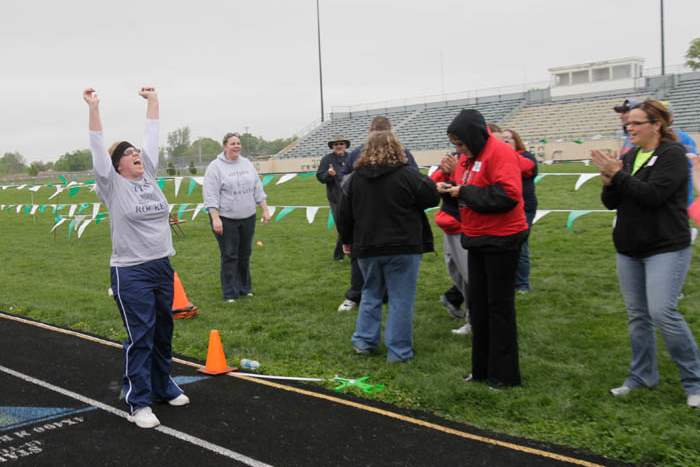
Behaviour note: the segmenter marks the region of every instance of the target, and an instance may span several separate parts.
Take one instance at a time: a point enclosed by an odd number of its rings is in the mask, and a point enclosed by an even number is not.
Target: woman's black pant
[[[250,260],[256,221],[256,215],[243,219],[232,219],[221,217],[223,228],[223,235],[215,235],[219,246],[221,259],[220,276],[223,296],[224,300],[229,299],[235,299],[251,292],[252,288],[250,272]]]
[[[515,277],[520,253],[519,249],[493,252],[477,248],[470,248],[468,267],[469,277],[468,300],[470,319],[473,334],[472,339],[472,376],[474,380],[480,380],[496,386],[512,386],[521,384],[519,363],[515,309]]]

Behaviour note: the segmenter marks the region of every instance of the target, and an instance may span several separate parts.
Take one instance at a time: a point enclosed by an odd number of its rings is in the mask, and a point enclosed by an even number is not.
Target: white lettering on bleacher
[[[17,446],[12,446],[5,448],[0,448],[0,463],[3,463],[18,460],[18,459],[42,452],[41,443],[40,441],[29,441]]]

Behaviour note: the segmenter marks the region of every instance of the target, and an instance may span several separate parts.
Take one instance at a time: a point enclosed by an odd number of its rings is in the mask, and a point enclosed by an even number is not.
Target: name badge
[[[479,172],[481,167],[481,161],[476,161],[472,169],[473,172]]]
[[[646,165],[648,167],[650,167],[654,165],[658,157],[659,156],[653,156]]]

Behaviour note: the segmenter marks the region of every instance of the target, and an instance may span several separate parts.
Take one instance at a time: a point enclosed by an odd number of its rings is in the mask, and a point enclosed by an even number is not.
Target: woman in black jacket
[[[388,351],[388,362],[403,362],[413,357],[412,334],[412,322],[418,272],[422,253],[433,250],[433,237],[425,212],[427,208],[438,205],[440,198],[434,183],[408,165],[405,150],[391,130],[371,132],[347,184],[347,191],[341,200],[340,229],[344,250],[357,259],[364,279],[356,329],[352,337],[352,345],[357,353],[369,353],[379,345],[384,293],[388,294],[388,312],[384,341]]]
[[[683,387],[688,395],[687,405],[696,408],[700,406],[700,353],[694,337],[683,317],[677,310],[677,302],[691,261],[690,233],[687,214],[688,168],[685,148],[676,141],[676,136],[670,128],[672,117],[661,102],[648,100],[631,110],[626,127],[635,149],[626,153],[622,159],[596,151],[592,153],[592,161],[600,169],[604,184],[602,200],[608,209],[617,209],[617,219],[613,234],[617,255],[617,269],[620,286],[627,309],[632,352],[629,374],[623,385],[610,391],[615,396],[623,396],[636,389],[657,386],[659,379],[656,358],[655,328],[659,327],[669,353],[679,368]]]

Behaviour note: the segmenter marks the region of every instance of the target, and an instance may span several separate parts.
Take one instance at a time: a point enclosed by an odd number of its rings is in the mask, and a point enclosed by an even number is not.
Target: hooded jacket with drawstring
[[[345,194],[342,198],[339,224],[341,237],[344,244],[351,244],[351,255],[356,258],[406,254],[420,254],[434,250],[432,231],[425,213],[425,209],[436,206],[439,202],[440,198],[435,185],[431,180],[406,164],[393,166],[366,166],[355,170],[349,180],[344,186]]]
[[[520,157],[510,146],[490,135],[482,115],[476,110],[462,110],[449,126],[447,133],[455,136],[467,146],[472,157],[461,154],[453,171],[450,175],[443,174],[441,181],[449,181],[461,186],[458,197],[462,235],[462,245],[466,248],[480,248],[500,250],[519,249],[522,242],[527,236],[528,228],[525,216],[522,189],[523,168],[521,168]]]

